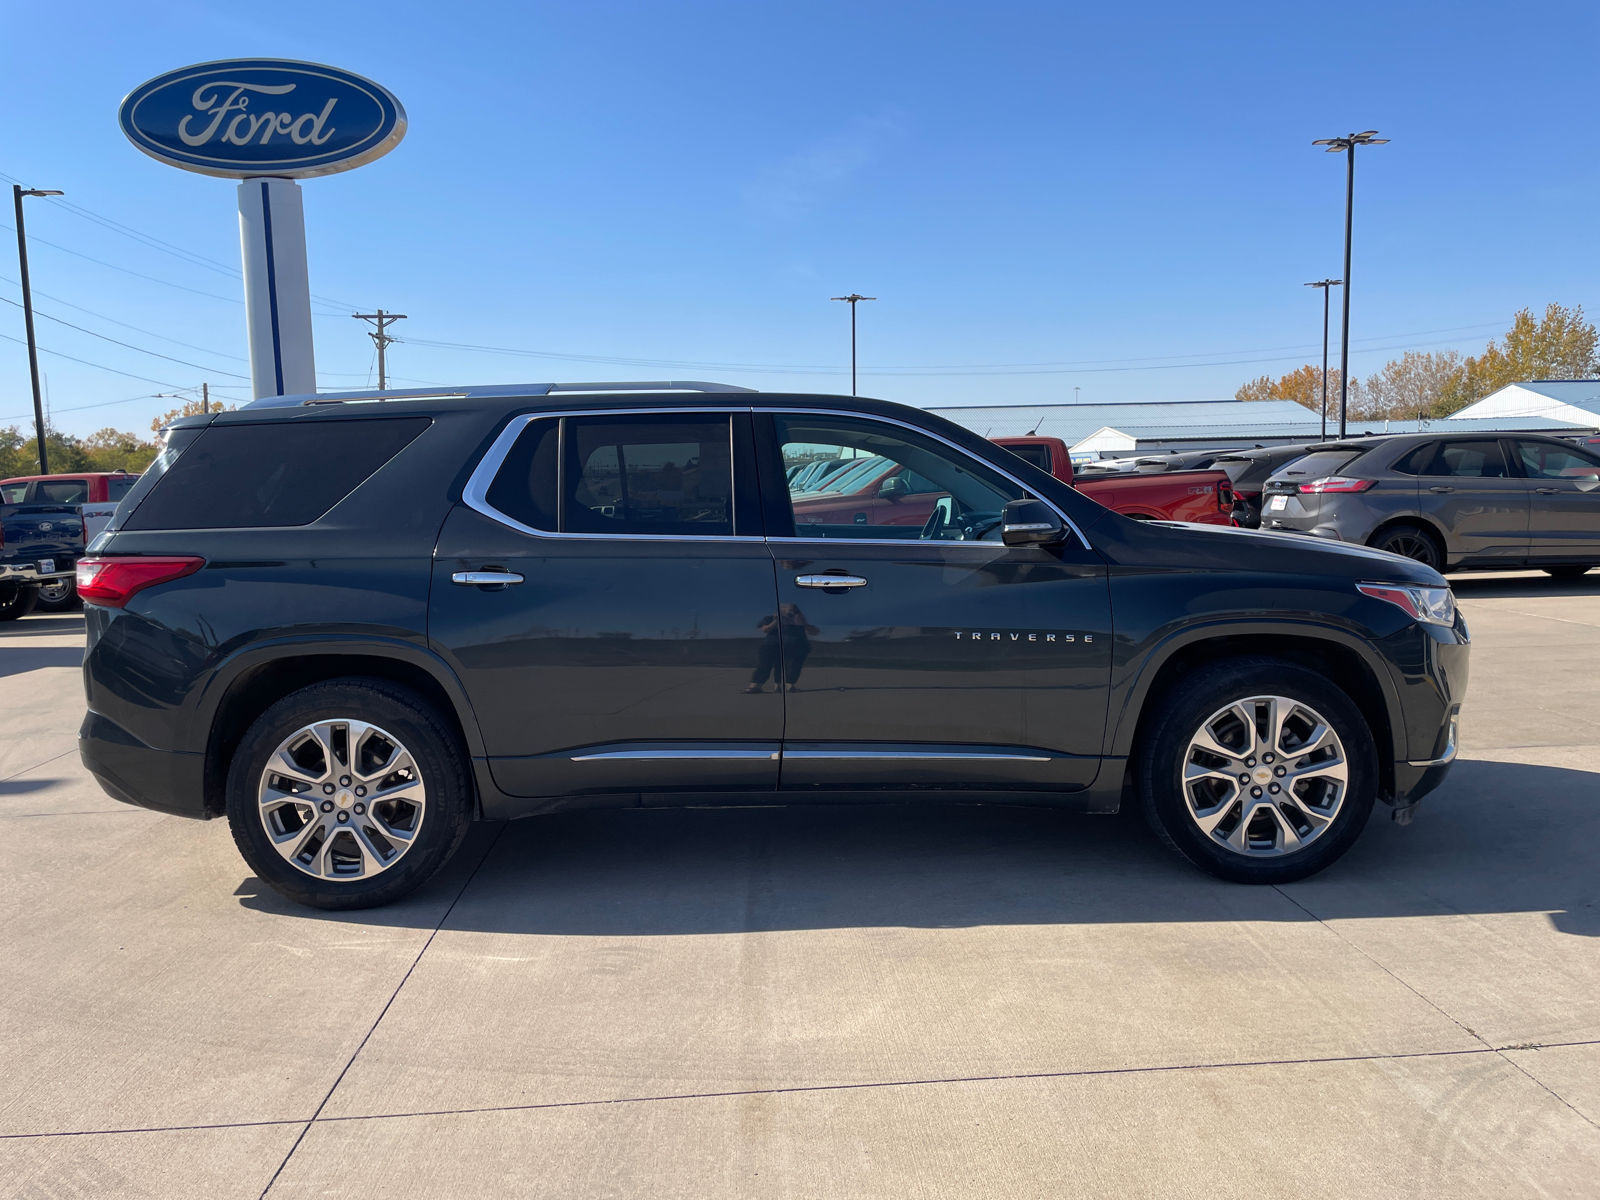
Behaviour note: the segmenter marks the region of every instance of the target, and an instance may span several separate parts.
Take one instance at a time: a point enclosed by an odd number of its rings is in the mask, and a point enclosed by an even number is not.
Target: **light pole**
[[[48,474],[45,424],[41,394],[31,297],[31,290],[26,245],[23,204],[23,197],[56,196],[65,194],[58,190],[25,189],[14,183],[13,188],[20,275],[36,428],[37,449],[40,475]]]
[[[1310,282],[1303,285],[1321,289],[1324,296],[1324,330],[1321,383],[1322,392],[1321,409],[1321,438],[1326,441],[1327,421],[1327,382],[1329,330],[1329,287],[1341,285],[1343,281],[1336,279],[1325,279],[1320,281]]]
[[[850,303],[851,321],[851,356],[852,396],[857,395],[856,376],[857,348],[856,321],[856,306],[859,301],[875,301],[876,297],[868,297],[853,293],[848,296],[830,298],[835,301],[841,301]]]
[[[1346,436],[1348,386],[1348,362],[1350,287],[1348,283],[1351,273],[1351,248],[1354,158],[1356,145],[1386,145],[1390,140],[1376,137],[1375,129],[1338,138],[1316,140],[1311,144],[1326,146],[1328,153],[1345,152],[1347,156],[1347,175],[1344,268],[1344,280],[1341,348],[1340,439]]]

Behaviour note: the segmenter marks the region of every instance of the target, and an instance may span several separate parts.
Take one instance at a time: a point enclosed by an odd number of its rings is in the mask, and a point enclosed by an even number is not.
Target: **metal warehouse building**
[[[987,437],[1035,435],[1061,438],[1079,459],[1154,452],[1283,445],[1321,440],[1321,417],[1293,401],[1212,400],[1145,403],[934,407],[929,410]],[[1428,428],[1447,426],[1451,433],[1516,431],[1566,435],[1588,433],[1600,428],[1600,384],[1592,384],[1597,409],[1585,420],[1574,420],[1568,412],[1558,416],[1485,414],[1427,423]],[[1349,436],[1418,431],[1418,422],[1350,421]],[[1337,420],[1330,421],[1330,436],[1337,437]]]

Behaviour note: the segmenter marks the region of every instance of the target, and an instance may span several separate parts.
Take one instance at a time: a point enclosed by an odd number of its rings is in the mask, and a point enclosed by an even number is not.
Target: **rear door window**
[[[207,426],[170,466],[122,525],[125,530],[201,529],[302,526],[317,520],[404,448],[432,422],[426,416],[353,420],[306,420],[244,425]]]
[[[1439,443],[1432,459],[1423,470],[1422,474],[1433,477],[1501,478],[1509,474],[1499,442],[1487,440],[1471,441],[1450,441]]]
[[[507,455],[484,497],[491,509],[532,530],[567,534],[700,537],[733,536],[735,529],[734,419],[728,414],[672,413],[553,417],[531,421]],[[760,519],[751,500],[746,521]],[[747,438],[748,418],[740,424]]]
[[[69,479],[39,481],[36,489],[34,502],[46,504],[82,504],[88,501],[88,479]]]

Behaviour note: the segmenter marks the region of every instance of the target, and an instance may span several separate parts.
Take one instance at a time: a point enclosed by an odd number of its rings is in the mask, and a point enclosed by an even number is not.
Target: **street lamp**
[[[1325,279],[1320,281],[1310,282],[1303,285],[1323,290],[1324,299],[1324,332],[1322,365],[1321,438],[1326,441],[1327,411],[1327,370],[1329,323],[1329,287],[1342,285],[1343,280]]]
[[[21,284],[36,426],[37,448],[40,474],[48,474],[45,421],[44,422],[31,298],[31,291],[26,246],[23,204],[23,197],[59,196],[65,194],[58,190],[23,189],[20,184],[14,184],[13,189]]]
[[[829,298],[832,300],[850,303],[851,321],[851,360],[852,382],[852,396],[857,395],[856,378],[857,345],[856,328],[856,306],[859,301],[875,301],[876,297],[868,297],[853,293],[849,296]]]
[[[1376,137],[1376,129],[1337,138],[1316,140],[1311,144],[1326,146],[1328,153],[1346,152],[1347,156],[1347,178],[1344,263],[1344,281],[1341,349],[1340,438],[1346,437],[1348,385],[1349,312],[1350,304],[1351,245],[1354,159],[1356,145],[1385,145],[1390,140]]]

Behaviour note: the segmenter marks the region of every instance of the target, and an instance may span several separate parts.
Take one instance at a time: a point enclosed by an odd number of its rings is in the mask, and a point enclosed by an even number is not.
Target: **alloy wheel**
[[[1436,569],[1440,566],[1435,546],[1427,536],[1419,532],[1406,532],[1402,531],[1390,535],[1385,541],[1383,549],[1423,563]]]
[[[1277,857],[1300,851],[1323,835],[1336,819],[1349,787],[1349,769],[1343,744],[1328,721],[1305,703],[1284,696],[1260,695],[1235,701],[1210,715],[1192,735],[1180,765],[1180,783],[1187,813],[1209,841],[1240,855],[1255,858]]]
[[[258,793],[260,819],[271,843],[281,857],[304,874],[324,880],[364,880],[395,866],[415,842],[426,816],[427,792],[412,755],[395,737],[376,725],[356,720],[331,720],[305,725],[286,738],[269,757],[260,777]]]

